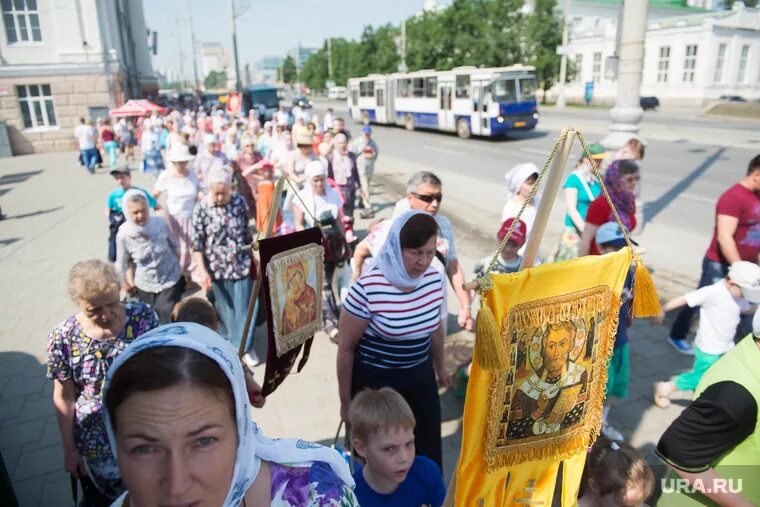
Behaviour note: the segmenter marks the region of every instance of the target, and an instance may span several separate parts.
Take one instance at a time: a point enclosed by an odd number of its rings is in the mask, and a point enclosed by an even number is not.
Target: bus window
[[[399,79],[398,83],[397,96],[400,97],[410,97],[411,95],[410,87],[411,87],[411,79]]]
[[[435,98],[437,95],[437,77],[430,77],[425,79],[425,97],[430,97]]]
[[[413,97],[424,97],[424,78],[413,78]]]
[[[456,75],[456,82],[455,97],[459,99],[462,98],[470,98],[470,75]]]
[[[503,103],[515,102],[517,100],[516,87],[516,81],[513,79],[500,79],[493,82],[492,95],[493,101]]]
[[[537,88],[537,83],[535,78],[531,77],[532,78],[523,78],[519,80],[520,88],[520,102],[536,101],[535,92]]]
[[[384,90],[380,88],[377,91],[377,106],[381,107],[384,106]]]
[[[358,92],[355,88],[351,90],[352,103],[355,107],[358,103]]]
[[[367,94],[367,95],[373,97],[374,95],[374,81],[370,81],[369,83],[368,81]]]

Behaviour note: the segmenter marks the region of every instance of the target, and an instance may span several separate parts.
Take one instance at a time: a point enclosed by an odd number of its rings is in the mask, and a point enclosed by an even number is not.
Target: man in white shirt
[[[87,121],[81,116],[79,125],[74,130],[74,136],[77,140],[82,158],[82,162],[90,174],[94,174],[95,166],[97,162],[97,151],[96,147],[97,133],[91,120]]]

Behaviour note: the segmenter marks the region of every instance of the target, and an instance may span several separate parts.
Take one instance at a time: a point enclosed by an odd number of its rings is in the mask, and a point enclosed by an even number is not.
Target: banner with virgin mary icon
[[[322,245],[322,233],[317,227],[303,231],[261,240],[259,244],[262,278],[262,285],[268,324],[268,347],[265,376],[261,394],[266,396],[275,390],[293,368],[299,352],[303,347],[303,354],[296,371],[301,370],[308,359],[313,336],[323,325],[321,296],[324,276],[324,249]]]
[[[499,333],[498,338],[506,353],[506,368],[502,370],[484,369],[475,355],[465,403],[462,447],[456,477],[455,504],[459,506],[551,505],[557,481],[561,481],[562,505],[575,505],[588,446],[600,431],[607,376],[607,364],[611,356],[618,323],[621,292],[632,261],[632,250],[625,248],[614,253],[543,265],[516,273],[492,275],[493,287],[482,302],[493,313]]]

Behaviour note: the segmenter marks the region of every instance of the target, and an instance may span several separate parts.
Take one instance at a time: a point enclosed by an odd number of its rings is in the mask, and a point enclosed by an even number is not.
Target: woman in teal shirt
[[[591,203],[601,193],[601,187],[593,173],[591,160],[584,155],[579,161],[575,169],[567,178],[563,186],[567,212],[564,219],[564,229],[554,257],[555,261],[571,259],[578,256],[578,246],[585,223],[586,214]],[[588,146],[589,152],[598,169],[606,154],[604,148],[598,144],[592,144]]]

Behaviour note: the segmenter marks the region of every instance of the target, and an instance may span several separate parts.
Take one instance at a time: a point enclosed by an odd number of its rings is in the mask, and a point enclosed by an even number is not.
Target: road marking
[[[716,199],[697,195],[682,192],[676,197],[682,197],[688,199],[706,203],[710,204],[714,204],[716,201]]]
[[[455,150],[426,145],[422,148],[431,151],[435,151],[443,153],[459,155],[464,155],[464,153],[460,150]]]

